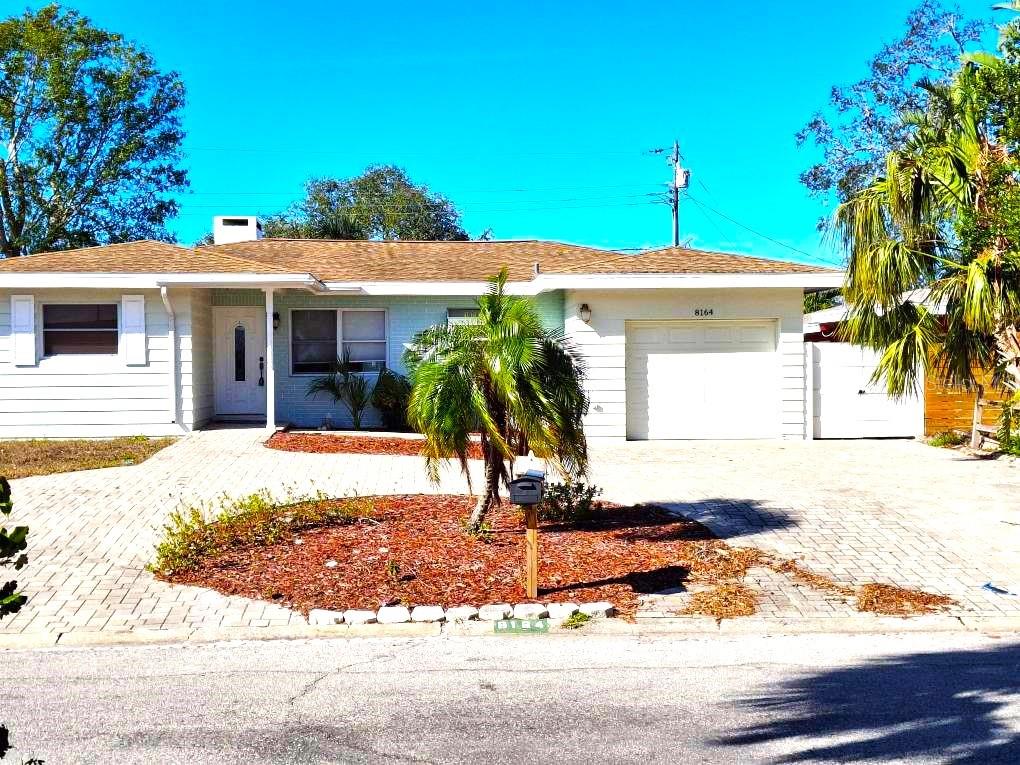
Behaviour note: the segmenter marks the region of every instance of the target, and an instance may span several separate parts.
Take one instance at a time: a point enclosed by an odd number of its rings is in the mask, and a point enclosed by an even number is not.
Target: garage
[[[897,398],[888,395],[883,385],[874,383],[873,378],[879,359],[877,354],[872,350],[839,342],[806,343],[806,351],[810,366],[813,412],[813,434],[815,438],[857,438],[912,437],[922,435],[924,428],[924,401],[919,395]]]
[[[777,351],[778,327],[775,320],[751,320],[729,321],[704,320],[678,321],[626,321],[626,419],[627,437],[632,440],[699,439],[746,439],[779,437],[781,430],[780,362]]]

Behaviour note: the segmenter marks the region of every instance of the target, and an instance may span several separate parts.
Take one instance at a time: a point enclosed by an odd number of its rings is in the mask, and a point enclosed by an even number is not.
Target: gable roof
[[[255,241],[199,247],[197,251],[222,253],[309,273],[324,281],[484,281],[504,266],[508,268],[510,281],[529,281],[540,274],[745,274],[838,273],[837,269],[737,255],[674,247],[633,255],[581,246],[536,240],[476,241],[380,241],[264,239]]]
[[[0,260],[0,273],[80,273],[101,274],[118,273],[135,274],[172,273],[177,274],[204,273],[254,274],[259,273],[280,274],[293,272],[271,263],[252,261],[207,249],[193,249],[154,240],[142,240],[132,242],[37,254]]]

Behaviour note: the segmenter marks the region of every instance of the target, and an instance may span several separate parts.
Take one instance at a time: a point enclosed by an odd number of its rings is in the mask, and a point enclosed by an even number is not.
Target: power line
[[[727,220],[731,223],[755,235],[787,249],[813,259],[819,260],[842,267],[842,263],[833,260],[816,254],[809,253],[768,235],[754,229],[698,200],[688,190],[686,197],[698,205],[702,206],[707,210]]]

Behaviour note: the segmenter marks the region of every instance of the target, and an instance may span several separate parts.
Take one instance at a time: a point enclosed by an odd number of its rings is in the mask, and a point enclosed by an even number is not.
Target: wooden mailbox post
[[[510,482],[510,498],[512,502],[524,508],[526,527],[526,594],[529,599],[538,599],[538,549],[537,526],[538,507],[544,492],[545,470],[532,468]]]

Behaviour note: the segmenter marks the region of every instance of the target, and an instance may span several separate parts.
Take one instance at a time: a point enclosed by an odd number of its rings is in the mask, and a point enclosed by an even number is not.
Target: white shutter
[[[144,296],[138,295],[123,295],[122,300],[120,341],[122,354],[125,363],[129,365],[147,365],[145,314]]]
[[[37,362],[37,345],[35,333],[35,316],[34,295],[11,295],[11,322],[13,346],[13,361],[16,366],[34,366]]]

